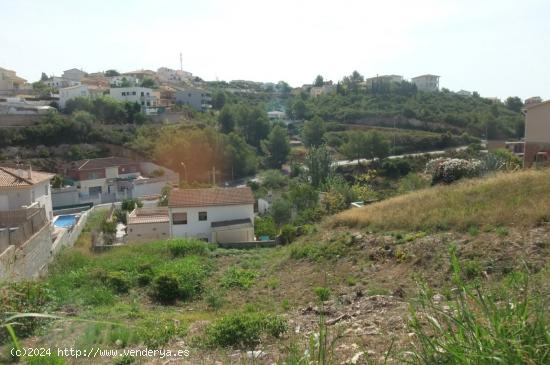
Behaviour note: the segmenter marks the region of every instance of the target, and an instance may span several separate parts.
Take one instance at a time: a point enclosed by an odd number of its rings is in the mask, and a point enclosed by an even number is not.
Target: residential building
[[[138,85],[138,81],[135,77],[128,75],[120,75],[118,76],[113,76],[108,78],[109,83],[111,87],[121,87],[136,86]]]
[[[35,116],[47,114],[49,112],[57,112],[57,109],[43,103],[44,102],[30,102],[22,98],[12,97],[0,102],[0,115],[35,115]]]
[[[404,80],[402,75],[378,75],[377,76],[368,78],[365,80],[365,84],[368,89],[372,89],[375,85],[380,84],[400,83]]]
[[[63,78],[79,82],[86,76],[86,72],[73,68],[74,69],[65,70],[62,75]]]
[[[175,99],[176,104],[184,105],[188,105],[200,111],[210,108],[210,104],[211,98],[209,93],[202,89],[189,87],[190,88],[176,88]]]
[[[178,83],[192,79],[192,73],[186,71],[180,70],[176,70],[164,67],[162,67],[157,70],[157,76],[159,81],[169,83]]]
[[[312,97],[316,97],[320,95],[332,93],[336,91],[336,85],[333,85],[332,81],[327,81],[329,82],[325,82],[322,86],[311,86],[309,90],[310,96]]]
[[[472,96],[472,92],[465,90],[461,90],[455,93],[459,95],[462,96]]]
[[[48,220],[53,219],[50,185],[50,180],[55,175],[44,172],[32,171],[32,167],[22,167],[21,165],[17,167],[0,167],[0,211],[4,212],[9,211],[23,210],[32,206],[44,208],[45,214]]]
[[[525,110],[525,132],[524,163],[524,167],[531,167],[535,163],[547,163],[549,159],[550,149],[550,100],[548,100],[540,103],[527,106]]]
[[[525,107],[532,105],[534,105],[542,102],[542,98],[538,96],[533,96],[535,97],[532,97],[525,99],[524,103]]]
[[[179,176],[174,172],[151,162],[137,161],[121,157],[107,157],[78,161],[68,164],[65,169],[65,175],[74,181],[74,186],[61,189],[54,190],[54,206],[59,207],[73,204],[92,203],[104,203],[118,201],[128,198],[159,196],[163,188],[167,185],[179,185]],[[78,194],[76,201],[73,196],[75,186]]]
[[[127,215],[127,230],[126,243],[138,243],[157,240],[166,239],[170,237],[170,228],[168,211],[168,207],[159,207],[155,208],[137,208]]]
[[[272,120],[281,120],[286,118],[286,113],[283,111],[279,111],[273,110],[275,111],[268,111],[267,114],[268,118]]]
[[[59,89],[59,107],[63,110],[66,106],[67,101],[74,99],[78,97],[87,97],[90,95],[89,90],[87,85],[81,85],[75,85],[70,87],[64,88]]]
[[[439,80],[440,76],[429,74],[424,74],[426,75],[422,75],[412,78],[411,81],[416,85],[418,90],[423,91],[433,92],[439,90]]]
[[[170,231],[170,237],[192,237],[211,242],[226,243],[249,242],[254,241],[254,197],[249,187],[231,188],[181,189],[173,189],[170,193],[168,200]]]
[[[154,93],[152,89],[144,87],[134,86],[136,87],[129,87],[111,88],[109,91],[109,95],[117,100],[125,102],[137,103],[141,105],[143,110],[147,107],[153,107],[157,106],[158,102],[158,93]]]
[[[82,84],[79,82],[81,81],[77,81],[65,78],[63,77],[53,76],[42,82],[51,88],[55,89],[59,89]]]
[[[27,80],[17,76],[15,71],[10,70],[6,69],[0,67],[0,91],[16,91],[22,88],[26,84]]]
[[[158,78],[156,72],[151,70],[147,70],[141,69],[143,70],[138,70],[124,73],[121,75],[125,76],[129,76],[133,77],[138,80],[138,83],[140,83],[145,79],[147,78],[155,80]]]

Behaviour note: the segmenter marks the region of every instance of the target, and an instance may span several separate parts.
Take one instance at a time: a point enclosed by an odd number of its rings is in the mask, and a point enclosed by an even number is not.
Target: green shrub
[[[315,287],[313,290],[317,298],[320,302],[324,302],[328,300],[330,297],[330,289],[329,289],[325,287]]]
[[[282,317],[258,312],[238,312],[224,316],[209,326],[206,331],[206,341],[210,346],[231,347],[240,347],[249,348],[258,344],[261,340],[263,336],[269,336],[277,338],[287,331],[287,323]]]
[[[124,355],[121,357],[116,359],[113,364],[116,365],[129,365],[135,363],[136,359],[135,357],[128,355]]]
[[[296,227],[293,226],[289,224],[286,224],[281,227],[280,235],[279,236],[281,245],[282,244],[288,244],[292,242],[296,237],[297,233]]]
[[[67,364],[65,360],[61,357],[59,357],[52,349],[51,355],[49,356],[37,356],[29,357],[25,358],[25,363],[28,365],[65,365]]]
[[[120,272],[108,272],[106,279],[106,284],[116,292],[120,294],[128,292],[130,285],[128,278],[126,273]]]
[[[181,257],[191,255],[206,255],[208,252],[208,248],[205,242],[197,240],[189,240],[176,239],[168,241],[168,248],[170,252],[173,257]]]
[[[162,347],[176,337],[184,336],[187,332],[187,326],[179,321],[155,318],[153,319],[146,319],[140,324],[137,332],[139,337],[143,342],[144,345],[153,349]]]
[[[243,269],[233,266],[228,269],[223,276],[221,280],[221,286],[227,288],[234,288],[232,287],[247,289],[253,285],[255,279],[258,275],[257,272],[251,270]]]
[[[178,278],[173,275],[164,273],[166,274],[161,274],[156,277],[153,282],[151,294],[153,298],[160,302],[165,304],[172,303],[180,296],[180,287],[179,283]]]
[[[348,253],[350,249],[342,240],[338,240],[333,242],[320,242],[296,243],[290,246],[290,258],[298,260],[305,259],[316,262],[327,260],[334,260]]]
[[[259,217],[255,218],[255,226],[254,224],[255,235],[258,237],[264,236],[268,236],[270,239],[274,239],[277,234],[277,228],[271,216],[267,216],[263,217]]]
[[[205,300],[208,306],[211,310],[217,311],[221,309],[225,303],[226,301],[224,297],[223,298],[223,293],[218,290],[212,290],[205,294]]]

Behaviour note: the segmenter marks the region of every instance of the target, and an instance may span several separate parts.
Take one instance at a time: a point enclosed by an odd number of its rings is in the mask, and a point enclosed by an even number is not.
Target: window
[[[141,96],[143,97],[144,96],[144,92],[141,92]]]
[[[45,185],[45,195],[47,196],[49,192],[49,185]]]
[[[122,92],[122,96],[125,96],[127,94],[124,92]]]
[[[133,93],[132,91],[132,95],[136,95],[136,94],[135,90]]]
[[[182,225],[187,224],[187,213],[185,212],[181,213],[173,213],[172,216],[172,224],[177,225]]]
[[[207,219],[207,212],[199,212],[198,215],[199,221],[206,221]]]

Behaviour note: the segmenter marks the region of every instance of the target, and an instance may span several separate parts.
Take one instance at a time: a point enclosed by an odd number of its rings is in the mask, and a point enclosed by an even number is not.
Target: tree
[[[291,89],[291,88],[288,83],[287,83],[284,81],[279,81],[277,84],[277,88],[282,94],[286,94],[290,93]]]
[[[246,143],[243,137],[233,132],[227,136],[226,154],[231,165],[231,170],[232,178],[242,177],[251,175],[255,173],[258,163],[255,149]]]
[[[317,116],[310,121],[306,121],[303,128],[302,135],[303,143],[308,147],[316,147],[322,144],[325,131],[326,131],[325,125],[323,120]]]
[[[314,86],[315,86],[319,87],[324,85],[324,80],[322,76],[320,75],[318,75],[315,80],[314,82]]]
[[[271,215],[275,223],[279,226],[289,222],[291,217],[291,205],[288,200],[284,199],[276,199],[273,203],[270,209]]]
[[[342,151],[348,158],[353,160],[357,159],[358,160],[362,158],[372,159],[377,158],[381,159],[386,157],[389,153],[389,144],[387,141],[379,132],[375,131],[371,132],[362,133],[358,132],[349,134],[348,142],[342,146]]]
[[[270,122],[264,109],[260,106],[258,106],[251,108],[241,103],[236,109],[235,116],[236,114],[236,124],[238,127],[239,131],[244,137],[247,143],[255,147],[260,147],[260,141],[266,138],[270,131]]]
[[[220,128],[223,133],[229,133],[233,131],[235,127],[235,118],[233,110],[228,106],[226,106],[222,108],[218,117],[218,121],[220,125]]]
[[[305,119],[307,114],[307,107],[303,100],[299,99],[292,106],[292,113],[295,119],[300,120]]]
[[[105,76],[108,77],[120,76],[120,73],[117,71],[113,69],[108,69],[110,70],[105,71]]]
[[[306,155],[305,160],[305,164],[308,169],[308,173],[310,178],[311,186],[318,187],[325,183],[333,174],[333,161],[330,152],[326,146],[323,145],[319,147],[314,147],[310,149]]]
[[[42,72],[41,76],[40,81],[44,82],[48,80],[48,77],[46,73]]]
[[[267,156],[267,164],[271,167],[275,168],[279,168],[285,163],[290,152],[290,147],[288,135],[287,130],[280,126],[281,125],[276,125],[272,130],[269,135],[267,141],[262,141],[262,148],[264,152]]]
[[[222,91],[217,91],[213,94],[211,102],[212,108],[216,110],[220,110],[224,107],[226,99],[226,94]]]
[[[153,88],[157,87],[156,86],[155,81],[153,79],[145,77],[142,81],[141,84],[142,87]]]
[[[64,187],[63,186],[63,178],[61,175],[57,174],[52,178],[51,183],[52,188],[56,188],[56,189]]]
[[[292,183],[289,192],[289,198],[295,207],[300,211],[306,209],[313,208],[317,205],[319,197],[318,192],[312,184],[301,182],[297,183]]]
[[[519,113],[523,107],[524,104],[523,104],[522,100],[518,97],[508,97],[505,102],[506,105],[509,109]]]

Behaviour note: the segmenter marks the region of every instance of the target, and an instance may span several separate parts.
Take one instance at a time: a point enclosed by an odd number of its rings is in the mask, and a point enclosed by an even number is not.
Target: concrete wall
[[[171,237],[190,237],[205,238],[211,241],[212,232],[211,223],[215,222],[248,218],[254,223],[254,209],[252,204],[247,205],[237,205],[191,208],[170,208],[169,213],[171,233]],[[187,224],[181,225],[172,225],[172,213],[179,213],[182,212],[187,212]],[[207,221],[198,221],[198,212],[207,211]]]
[[[132,197],[136,198],[137,197],[149,196],[154,195],[159,195],[164,187],[169,183],[163,179],[159,180],[155,179],[151,179],[152,181],[145,183],[134,184],[134,188],[132,192]]]
[[[150,242],[153,241],[170,238],[170,233],[169,222],[163,223],[151,223],[129,224],[127,228],[127,234],[126,240],[129,244],[136,243]]]
[[[254,229],[251,227],[244,227],[240,228],[221,230],[217,230],[212,233],[212,237],[211,241],[221,243],[228,243],[249,242],[254,241]]]
[[[0,254],[0,280],[16,281],[35,278],[45,272],[48,264],[53,257],[52,248],[51,231],[49,223],[31,237],[27,242],[19,247],[10,246]]]
[[[527,109],[525,125],[525,141],[529,143],[550,143],[550,103],[548,103]]]
[[[80,204],[79,196],[76,187],[66,187],[57,189],[52,189],[52,207],[60,207],[73,205]]]

